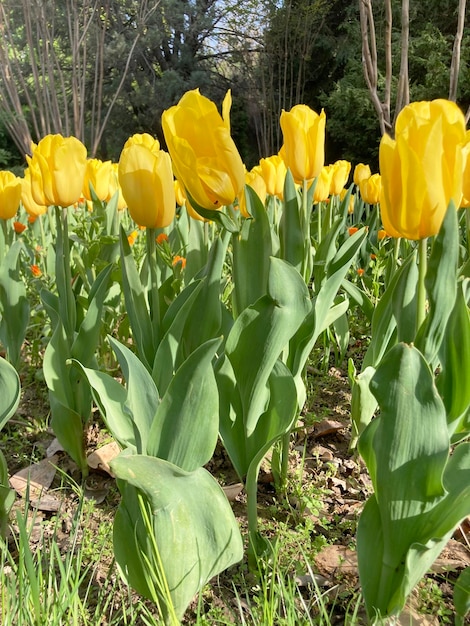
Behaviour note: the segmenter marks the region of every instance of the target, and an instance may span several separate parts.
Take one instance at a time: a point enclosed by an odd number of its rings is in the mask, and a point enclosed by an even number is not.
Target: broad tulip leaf
[[[460,574],[454,586],[454,604],[457,614],[455,618],[455,626],[464,626],[464,619],[470,612],[470,567],[467,566]]]
[[[219,210],[206,209],[198,204],[186,189],[185,192],[190,204],[197,213],[206,220],[215,222],[227,231],[233,234],[237,233],[239,229],[238,224],[224,211],[224,207]]]
[[[364,314],[369,322],[371,321],[375,308],[373,304],[365,292],[356,285],[350,281],[346,279],[344,279],[341,284],[342,288],[353,302],[357,304]]]
[[[312,300],[310,310],[290,342],[289,348],[288,365],[294,376],[298,388],[301,389],[301,381],[305,364],[319,336],[327,327],[327,323],[334,320],[330,315],[330,311],[333,305],[339,289],[350,266],[359,248],[367,234],[365,229],[361,229],[346,241],[336,253],[326,269],[326,280],[323,281],[319,290]]]
[[[229,233],[225,231],[215,239],[210,250],[207,264],[197,277],[203,279],[203,284],[188,314],[186,324],[181,339],[180,357],[177,363],[177,367],[197,348],[208,340],[220,336],[221,332],[222,316],[221,292],[222,274],[226,257],[227,248],[230,238]]]
[[[127,393],[125,387],[109,375],[100,371],[84,367],[80,363],[76,362],[82,369],[92,389],[92,395],[100,411],[102,417],[106,425],[113,437],[122,448],[130,448],[134,454],[138,452],[136,442],[135,430],[132,418],[126,405]]]
[[[109,337],[110,344],[117,356],[126,384],[127,395],[125,404],[125,408],[131,417],[134,425],[137,451],[146,454],[149,432],[159,405],[159,396],[158,391],[152,378],[144,365],[134,353],[114,338]]]
[[[109,265],[100,272],[93,284],[88,300],[89,301],[88,308],[71,348],[71,352],[72,356],[84,365],[90,365],[95,354],[102,328],[102,308],[108,292],[109,279],[113,269],[113,265]]]
[[[268,280],[270,260],[272,253],[271,229],[268,217],[264,207],[256,193],[250,186],[245,185],[245,195],[248,212],[252,215],[252,219],[244,220],[240,232],[232,237],[233,259],[233,278],[234,286],[232,294],[233,306],[236,318],[246,308],[254,303],[261,297],[266,294]]]
[[[199,220],[190,218],[186,211],[182,211],[178,223],[179,232],[181,229],[181,220],[185,215],[188,227],[187,242],[184,242],[185,255],[187,262],[184,275],[185,284],[188,285],[195,276],[203,269],[207,262],[208,258],[207,231],[209,225]]]
[[[114,547],[116,559],[122,574],[127,583],[143,596],[152,599],[153,594],[148,585],[149,578],[156,587],[163,576],[168,585],[176,616],[181,619],[189,603],[207,581],[242,558],[243,548],[240,532],[231,508],[222,490],[213,477],[203,467],[191,472],[187,472],[164,460],[152,457],[120,455],[111,462],[112,470],[118,478],[122,497],[114,522]],[[149,537],[139,506],[137,493],[142,493],[147,502],[153,528],[153,538]],[[160,595],[160,606],[166,618],[168,610],[164,599]],[[155,542],[162,567],[158,565],[152,542]]]
[[[429,300],[429,311],[415,341],[416,346],[421,350],[428,362],[433,362],[438,352],[446,328],[447,322],[454,306],[457,290],[457,277],[459,254],[459,236],[457,214],[455,206],[451,201],[447,211],[440,230],[434,241],[425,278],[425,284]]]
[[[155,353],[157,340],[154,336],[153,328],[145,293],[143,289],[142,284],[126,234],[121,226],[120,236],[121,254],[122,280],[126,310],[139,356],[149,371],[151,371]]]
[[[398,283],[402,280],[406,282],[409,276],[414,280],[414,272],[410,270],[410,265],[416,265],[416,252],[407,257],[401,268],[394,274],[388,287],[379,301],[372,318],[371,342],[364,358],[363,367],[372,366],[376,366],[390,347],[396,344],[396,334],[397,320],[394,314],[394,299]],[[402,291],[408,292],[408,289],[400,289]]]
[[[21,388],[19,376],[15,368],[7,361],[4,358],[0,357],[0,431],[15,412],[19,404],[21,393]]]
[[[446,407],[446,411],[450,435],[457,433],[466,426],[460,422],[470,407],[470,317],[468,308],[464,297],[463,288],[464,283],[460,281],[457,286],[457,292],[454,307],[449,317],[444,336],[439,349],[440,372],[436,380],[437,387]]]
[[[259,463],[277,439],[290,431],[297,416],[297,396],[295,384],[292,375],[286,366],[279,359],[274,366],[268,381],[269,391],[269,403],[267,409],[260,417],[252,433],[247,436],[243,415],[242,407],[233,370],[229,360],[223,356],[217,363],[216,374],[220,395],[220,433],[225,448],[240,479],[244,481],[252,464]]]
[[[391,305],[397,329],[396,341],[411,343],[415,340],[416,335],[417,305],[418,265],[414,262],[405,264],[399,279],[394,287],[391,301]]]
[[[353,365],[354,370],[350,372],[351,393],[352,391],[351,404],[352,436],[350,446],[351,450],[355,448],[359,437],[371,421],[377,407],[377,401],[370,389],[370,381],[376,370],[371,366],[366,367],[358,376]]]
[[[234,324],[226,342],[226,354],[232,365],[240,392],[247,436],[253,432],[260,417],[266,409],[269,397],[267,382],[275,363],[290,339],[297,330],[310,309],[308,290],[301,276],[291,265],[280,259],[271,258],[268,286],[268,294],[243,311]]]
[[[62,403],[57,395],[49,390],[49,399],[51,414],[51,426],[58,440],[64,449],[77,464],[83,473],[87,473],[87,464],[86,457],[83,445],[83,433],[84,423],[89,415],[83,416],[79,413],[71,406]]]
[[[337,252],[337,240],[339,235],[344,229],[344,218],[340,217],[335,222],[321,241],[316,251],[313,267],[314,290],[318,292],[321,286],[326,279],[328,274],[333,275],[334,271],[329,271],[329,267],[336,256]],[[353,246],[349,238],[346,242],[346,246]],[[362,229],[360,234],[364,234],[365,231]],[[353,242],[360,238],[356,236]],[[340,259],[338,259],[339,264],[341,265]],[[342,248],[344,253],[346,248]]]
[[[377,612],[383,617],[399,613],[412,589],[426,572],[445,545],[458,523],[470,513],[470,444],[460,444],[449,459],[450,445],[444,404],[437,392],[432,373],[423,356],[415,347],[400,343],[395,346],[385,355],[371,381],[371,387],[380,407],[380,416],[372,421],[359,441],[359,450],[368,467],[374,487],[374,494],[367,503],[359,521],[357,538],[360,576],[367,610],[371,617]]]
[[[184,343],[184,332],[188,318],[192,313],[193,305],[201,290],[205,279],[201,279],[188,285],[173,302],[168,309],[167,315],[164,319],[164,324],[167,317],[172,319],[172,323],[166,331],[161,340],[155,355],[155,359],[153,365],[152,376],[160,393],[163,395],[172,379],[181,359],[182,346]]]
[[[206,342],[192,353],[176,372],[159,405],[148,436],[147,451],[150,455],[164,459],[187,471],[192,471],[208,462],[212,456],[217,442],[219,423],[219,411],[218,390],[212,364],[212,360],[221,342],[220,338]]]
[[[0,264],[0,340],[6,350],[10,362],[15,366],[19,365],[22,344],[24,340],[30,316],[30,308],[25,285],[19,271],[19,254],[24,248],[22,241],[16,241],[10,248]]]
[[[300,215],[301,207],[300,200],[292,174],[288,169],[284,184],[283,203],[284,206],[279,225],[280,251],[281,258],[288,262],[301,273],[305,256],[305,248],[307,244],[305,234]]]

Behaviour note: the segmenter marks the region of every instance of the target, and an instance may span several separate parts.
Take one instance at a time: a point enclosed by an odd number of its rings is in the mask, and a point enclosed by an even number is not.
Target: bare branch
[[[449,100],[456,101],[459,76],[460,62],[461,50],[461,46],[465,23],[466,4],[466,0],[459,0],[457,29],[454,41],[453,51],[450,72]]]

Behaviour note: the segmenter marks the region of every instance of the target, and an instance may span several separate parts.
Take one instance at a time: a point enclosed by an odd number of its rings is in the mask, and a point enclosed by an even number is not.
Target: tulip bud
[[[300,104],[295,106],[289,112],[281,111],[280,123],[283,134],[284,144],[280,151],[281,155],[292,174],[296,183],[300,184],[304,180],[312,180],[319,175],[324,164],[324,152],[326,117],[324,111],[319,115],[306,105]]]
[[[19,207],[22,190],[22,180],[11,172],[6,170],[4,171],[0,171],[0,219],[6,220],[14,217]]]
[[[64,137],[59,134],[45,136],[33,149],[32,156],[26,156],[30,171],[32,195],[36,203],[40,205],[53,205],[66,207],[74,204],[81,197],[86,167],[86,160],[87,152],[85,146],[75,137]]]

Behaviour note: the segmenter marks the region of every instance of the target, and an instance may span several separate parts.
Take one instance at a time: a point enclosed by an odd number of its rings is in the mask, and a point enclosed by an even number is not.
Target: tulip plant
[[[367,502],[359,522],[357,538],[360,578],[370,620],[400,614],[411,591],[435,560],[462,519],[470,514],[470,445],[467,440],[470,433],[470,353],[469,276],[459,270],[459,228],[454,200],[460,193],[461,148],[465,132],[463,118],[453,103],[438,101],[411,105],[398,116],[396,143],[384,137],[381,150],[385,194],[382,209],[384,222],[394,234],[419,239],[417,251],[409,257],[393,278],[373,317],[372,340],[365,362],[357,405],[361,419],[356,426],[360,433],[359,448],[371,475],[374,493]],[[418,190],[406,187],[406,176],[400,189],[394,177],[410,166],[410,154],[415,174],[422,163],[423,180]],[[449,154],[445,171],[441,169],[438,145],[444,145]],[[419,210],[412,214],[405,210],[407,203],[419,201]],[[428,261],[426,237],[435,236]],[[440,163],[430,178],[428,173],[434,159]],[[451,124],[446,136],[438,133],[446,123]],[[380,414],[370,422],[370,417],[378,404]],[[390,193],[399,194],[394,204],[388,199]],[[394,163],[388,171],[388,158]],[[428,311],[424,312],[426,299]]]

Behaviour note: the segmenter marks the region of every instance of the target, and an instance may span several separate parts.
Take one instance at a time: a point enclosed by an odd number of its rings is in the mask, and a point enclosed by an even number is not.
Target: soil
[[[288,495],[284,498],[276,494],[268,463],[261,473],[259,483],[259,516],[261,531],[270,539],[282,536],[287,546],[283,571],[297,584],[304,602],[308,605],[315,597],[314,589],[320,590],[329,605],[331,624],[344,624],[360,592],[355,547],[356,524],[365,501],[371,492],[371,483],[363,463],[350,449],[350,425],[349,420],[350,390],[345,364],[337,366],[331,362],[327,370],[311,367],[309,371],[309,402],[293,437]],[[50,449],[55,437],[47,427],[48,409],[47,393],[43,381],[24,381],[22,400],[17,413],[1,433],[4,452],[12,476],[30,464],[36,464],[54,452],[54,462],[62,472],[54,472],[49,486],[35,499],[31,493],[31,518],[35,520],[30,542],[35,548],[50,525],[64,551],[68,549],[73,517],[80,501],[71,484],[81,480],[76,468],[65,452]],[[470,524],[465,523],[459,529],[422,585],[423,589],[438,588],[439,594],[422,593],[419,589],[414,593],[402,623],[427,624],[451,623],[453,583],[462,569],[470,564]],[[195,623],[197,612],[209,614],[217,612],[227,621],[206,623],[241,623],[240,610],[249,617],[250,607],[260,592],[257,579],[249,573],[246,561],[220,576],[205,588],[201,602],[189,606],[184,623]],[[85,496],[96,503],[86,519],[86,531],[92,536],[99,536],[103,528],[111,528],[113,515],[120,499],[113,478],[105,471],[106,461],[95,460],[95,466],[85,483]],[[223,447],[219,445],[208,468],[226,489],[242,530],[246,530],[245,496]],[[93,569],[96,585],[108,585],[117,577],[110,550],[105,550]],[[90,454],[110,441],[96,412],[86,438]],[[11,517],[15,529],[15,510],[24,511],[25,501],[24,497],[18,496]],[[359,611],[357,623],[366,623],[364,614]],[[438,596],[438,604],[431,599]]]

